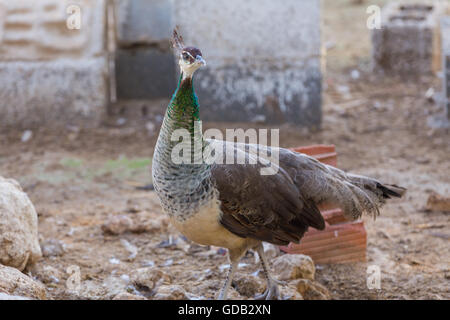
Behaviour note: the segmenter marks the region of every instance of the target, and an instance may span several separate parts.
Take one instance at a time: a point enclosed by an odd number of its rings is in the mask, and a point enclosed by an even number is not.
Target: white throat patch
[[[180,71],[181,71],[183,75],[183,79],[190,78],[191,78],[195,71],[200,68],[201,65],[197,63],[193,63],[189,64],[180,59],[179,61]]]

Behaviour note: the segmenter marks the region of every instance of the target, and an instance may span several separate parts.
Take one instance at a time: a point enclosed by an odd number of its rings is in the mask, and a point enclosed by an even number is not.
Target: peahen
[[[387,185],[370,178],[346,173],[338,169],[321,163],[311,157],[282,148],[276,149],[260,145],[240,144],[203,138],[202,134],[195,134],[196,123],[200,120],[198,100],[193,88],[193,73],[206,63],[199,48],[185,47],[181,35],[174,29],[172,41],[175,49],[179,52],[179,64],[181,73],[178,86],[168,106],[155,148],[152,168],[153,184],[162,206],[173,224],[184,236],[199,244],[219,246],[228,249],[230,266],[225,283],[218,296],[219,299],[225,299],[240,258],[251,248],[258,253],[267,282],[267,290],[258,298],[269,299],[280,298],[277,282],[270,274],[267,260],[265,256],[262,241],[284,246],[290,242],[298,243],[309,227],[324,229],[325,222],[317,206],[323,203],[332,203],[343,209],[347,218],[353,220],[358,218],[365,212],[375,216],[379,214],[378,207],[391,197],[401,197],[406,189],[393,185]],[[208,147],[222,148],[224,153],[231,152],[233,157],[240,155],[250,159],[260,149],[279,152],[278,164],[272,164],[278,169],[275,175],[261,175],[260,169],[267,166],[268,158],[255,164],[223,164],[205,161],[180,163],[171,159],[180,139],[172,137],[178,129],[187,131],[192,139],[191,144],[200,143],[202,150]],[[194,152],[192,147],[190,159],[195,160]]]

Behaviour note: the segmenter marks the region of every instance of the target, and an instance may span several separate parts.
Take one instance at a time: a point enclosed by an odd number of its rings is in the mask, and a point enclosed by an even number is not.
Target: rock
[[[273,260],[273,264],[275,273],[279,275],[279,280],[291,280],[300,278],[314,280],[315,270],[314,263],[310,257],[305,255],[299,254],[285,254]]]
[[[156,293],[153,297],[154,300],[186,300],[188,299],[185,291],[183,287],[179,285],[162,285],[157,288],[157,292]]]
[[[161,232],[167,230],[169,223],[168,216],[164,215],[149,214],[148,212],[140,212],[136,214],[135,222],[131,231],[135,233]]]
[[[0,265],[0,291],[9,295],[11,295],[31,298],[34,299],[47,299],[45,287],[41,284],[39,282],[35,281],[21,272],[14,268]]]
[[[138,253],[138,249],[137,247],[133,245],[125,239],[120,239],[121,244],[123,245],[125,249],[129,252],[129,256],[127,257],[127,261],[133,261],[136,257]]]
[[[290,287],[282,288],[282,289],[280,288],[281,295],[283,300],[304,300],[304,299],[300,292],[299,293],[296,287],[288,286]]]
[[[106,234],[117,235],[127,232],[131,230],[133,226],[133,222],[131,218],[125,215],[117,215],[110,217],[106,222],[106,223],[101,226],[102,231]]]
[[[65,250],[64,248],[64,244],[59,240],[55,239],[48,239],[44,241],[43,241],[41,245],[41,247],[42,253],[44,257],[56,256],[60,256],[64,254]]]
[[[38,260],[42,255],[38,239],[38,219],[37,214],[33,205],[26,194],[22,190],[19,184],[15,180],[0,178],[0,263],[7,266],[15,267],[21,271],[25,268],[27,264],[31,264]]]
[[[0,300],[30,300],[29,298],[21,296],[8,295],[8,294],[0,292]]]
[[[28,142],[32,137],[33,133],[31,130],[27,130],[25,131],[24,131],[21,137],[21,141],[24,143]]]
[[[302,295],[305,300],[329,300],[331,299],[329,291],[323,286],[317,282],[312,281],[307,279],[298,279],[292,284],[296,286],[298,292]]]
[[[128,286],[130,281],[128,275],[123,275],[120,277],[115,276],[111,275],[104,280],[102,286],[106,291],[109,298],[112,298],[123,292],[127,291]]]
[[[439,195],[441,194],[434,193],[429,196],[429,197],[427,201],[426,210],[434,212],[450,212],[450,197],[446,197]]]
[[[261,281],[258,277],[251,275],[250,276],[246,275],[236,275],[234,279],[233,280],[233,284],[236,290],[240,295],[248,297],[253,297],[258,294],[261,294],[263,290],[262,286]]]
[[[111,300],[147,300],[145,297],[128,293],[129,292],[123,292],[118,294]]]
[[[141,268],[134,271],[131,277],[132,284],[135,284],[138,290],[153,291],[158,285],[165,284],[171,284],[172,280],[170,276],[162,271],[155,267],[149,267],[147,268]]]

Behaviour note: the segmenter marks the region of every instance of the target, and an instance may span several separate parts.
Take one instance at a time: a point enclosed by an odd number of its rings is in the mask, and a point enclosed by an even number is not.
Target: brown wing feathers
[[[249,237],[277,244],[286,244],[290,242],[298,242],[310,226],[322,230],[325,226],[324,220],[316,205],[324,203],[336,205],[343,209],[346,217],[350,220],[358,219],[364,211],[375,216],[379,214],[379,208],[389,197],[401,197],[406,189],[393,185],[384,185],[374,179],[362,176],[348,174],[338,169],[322,164],[313,158],[284,149],[280,149],[280,168],[277,174],[270,176],[260,176],[261,165],[213,165],[212,170],[212,176],[218,190],[223,214],[220,222],[230,231],[242,237]]]
[[[298,242],[306,231],[308,227],[312,226],[319,229],[323,229],[325,225],[323,218],[316,206],[313,202],[302,199],[299,191],[291,179],[283,169],[275,176],[261,176],[259,172],[260,166],[256,165],[217,165],[212,168],[213,177],[220,194],[221,206],[223,214],[221,218],[222,225],[235,234],[244,237],[248,237],[277,244],[284,245],[290,242]]]

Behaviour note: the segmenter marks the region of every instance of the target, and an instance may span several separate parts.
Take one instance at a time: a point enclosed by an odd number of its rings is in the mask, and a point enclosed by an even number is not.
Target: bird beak
[[[196,58],[196,63],[200,64],[202,66],[206,66],[206,62],[203,58],[202,56],[198,55]]]

